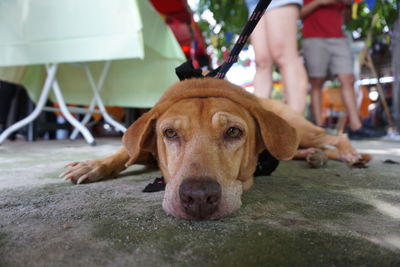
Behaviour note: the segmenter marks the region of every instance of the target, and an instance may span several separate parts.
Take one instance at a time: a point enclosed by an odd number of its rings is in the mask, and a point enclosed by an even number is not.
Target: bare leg
[[[266,20],[264,15],[259,22],[253,32],[251,36],[251,41],[255,53],[256,69],[256,73],[254,79],[254,84],[255,90],[254,94],[259,97],[265,98],[269,98],[272,90],[272,68],[273,64],[272,59],[269,53],[267,38],[266,27]]]
[[[322,116],[322,87],[325,80],[325,78],[310,78],[311,90],[311,108],[314,121],[316,125],[321,126],[323,125]]]
[[[297,21],[299,17],[299,8],[295,5],[287,5],[270,11],[265,14],[266,28],[268,47],[273,60],[279,66],[282,76],[285,89],[285,98],[288,105],[295,111],[303,115],[305,109],[308,83],[305,68],[299,56],[297,46]]]
[[[341,89],[343,101],[344,103],[349,116],[350,126],[351,130],[356,130],[363,126],[362,125],[362,124],[358,114],[357,106],[356,105],[356,101],[353,84],[354,82],[354,75],[352,74],[337,74],[338,78],[341,84]]]

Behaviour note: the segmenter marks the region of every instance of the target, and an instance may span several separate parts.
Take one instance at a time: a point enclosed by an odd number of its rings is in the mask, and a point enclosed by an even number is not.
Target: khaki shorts
[[[309,77],[316,78],[325,77],[329,75],[346,74],[353,74],[353,63],[350,46],[345,38],[304,38],[302,44],[305,63]]]

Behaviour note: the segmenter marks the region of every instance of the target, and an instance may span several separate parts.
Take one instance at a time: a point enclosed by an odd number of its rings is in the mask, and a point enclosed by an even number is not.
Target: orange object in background
[[[125,115],[125,112],[123,108],[116,106],[106,106],[107,113],[112,117],[118,121],[122,121]],[[96,113],[92,115],[95,120],[98,121],[102,118],[102,115],[98,113]]]
[[[341,89],[339,88],[335,88],[329,87],[331,88],[324,89],[322,92],[322,121],[325,121],[332,113],[339,112],[344,112],[347,110],[346,109],[343,102],[341,94]]]
[[[328,88],[323,90],[322,94],[323,100],[322,98],[322,102],[323,122],[333,113],[338,112],[346,112],[346,109],[342,99],[341,92],[341,88]],[[369,113],[368,106],[373,102],[369,98],[369,89],[365,86],[361,86],[360,89],[361,89],[362,99],[359,108],[359,114],[362,119],[368,118],[370,114]]]
[[[362,98],[359,109],[359,114],[361,118],[361,119],[365,119],[369,117],[370,115],[369,109],[369,105],[373,103],[369,97],[369,91],[367,87],[365,86],[361,86]]]
[[[341,94],[341,89],[339,88],[335,88],[331,87],[326,89],[322,91],[323,99],[323,108],[326,109],[331,109],[335,111],[344,111],[346,110],[343,102]]]
[[[114,106],[109,106],[105,107],[109,115],[118,121],[122,121],[125,115],[125,112],[123,108],[122,107]],[[99,113],[93,113],[92,116],[95,121],[99,121],[102,117],[103,116]],[[56,111],[55,114],[55,115],[64,117],[64,115],[60,112]],[[57,103],[53,103],[53,105],[55,108],[59,108],[59,104]],[[78,107],[78,105],[68,104],[69,107]],[[87,108],[90,106],[86,105],[85,108]],[[76,114],[72,114],[72,115],[76,117]],[[96,106],[95,109],[98,109]]]
[[[62,111],[56,111],[53,113],[57,116],[65,117],[64,116],[61,112]],[[58,103],[56,102],[54,102],[53,105],[54,108],[58,108],[59,109],[60,107]],[[76,107],[79,105],[71,104],[67,104],[68,107]],[[76,114],[72,113],[71,112],[72,116],[76,117]]]

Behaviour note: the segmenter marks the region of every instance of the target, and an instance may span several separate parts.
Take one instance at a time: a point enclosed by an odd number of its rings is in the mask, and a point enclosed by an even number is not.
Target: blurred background
[[[0,130],[4,138],[29,140],[79,138],[78,132],[62,110],[62,101],[66,102],[73,118],[89,131],[85,138],[89,143],[93,141],[89,136],[120,136],[129,125],[155,104],[164,91],[177,80],[174,68],[188,59],[192,60],[195,67],[210,70],[216,68],[226,59],[248,18],[248,13],[244,0],[163,0],[96,1],[67,1],[63,4],[54,5],[49,1],[21,1],[3,0],[0,4]],[[355,88],[359,113],[365,124],[378,128],[400,129],[400,29],[399,2],[395,0],[357,0],[352,5],[351,19],[345,26],[346,37],[350,43],[354,60]],[[323,85],[323,116],[326,128],[335,130],[345,111],[341,98],[338,81],[332,78]],[[250,92],[254,91],[253,82],[255,63],[253,48],[249,43],[241,53],[237,64],[232,67],[227,76],[228,80],[243,87]],[[10,126],[36,111],[48,81],[48,95],[42,97],[44,103],[33,119],[5,136],[4,131]],[[283,99],[283,86],[279,68],[274,68],[272,98]],[[298,42],[301,56],[302,22],[298,20]],[[64,100],[57,99],[57,86]],[[310,113],[308,108],[305,116],[310,119]]]

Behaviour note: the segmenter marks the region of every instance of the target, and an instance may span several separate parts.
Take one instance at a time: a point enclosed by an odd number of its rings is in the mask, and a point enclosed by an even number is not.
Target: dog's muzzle
[[[194,219],[198,220],[210,218],[218,209],[221,198],[221,187],[219,183],[213,179],[206,177],[195,177],[193,178],[189,178],[184,180],[179,188],[179,195],[181,204],[186,214],[190,216]]]

